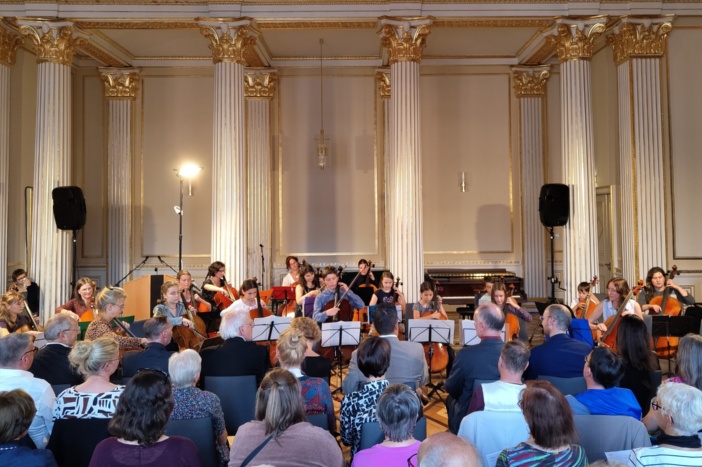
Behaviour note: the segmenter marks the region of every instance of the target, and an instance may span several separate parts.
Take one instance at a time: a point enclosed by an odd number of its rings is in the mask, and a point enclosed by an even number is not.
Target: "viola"
[[[671,296],[672,287],[666,287],[662,295],[652,298],[648,305],[659,305],[662,314],[670,316],[679,316],[682,311],[682,306],[679,300]],[[675,337],[660,337],[655,340],[654,350],[659,357],[664,358],[674,355],[677,351],[679,342],[679,338]],[[671,280],[677,275],[677,266],[673,265],[667,273],[667,279]],[[648,314],[652,314],[650,310]]]
[[[631,297],[639,293],[644,288],[644,281],[640,279],[637,282],[637,286],[631,290],[621,302],[617,309],[617,313],[606,320],[605,325],[608,330],[604,332],[599,340],[599,344],[610,348],[616,352],[616,332],[621,318]]]

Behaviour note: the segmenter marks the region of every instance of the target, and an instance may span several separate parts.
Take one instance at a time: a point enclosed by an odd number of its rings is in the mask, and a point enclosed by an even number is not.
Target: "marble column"
[[[22,41],[21,37],[5,30],[0,27],[0,266],[0,283],[4,291],[7,280],[7,270],[8,258],[7,251],[8,227],[9,169],[10,129],[10,76],[11,68],[15,62],[17,49]]]
[[[544,113],[546,86],[550,73],[550,66],[537,66],[533,67],[512,67],[514,91],[519,103],[519,131],[521,166],[523,247],[524,287],[529,297],[547,297],[549,293],[547,279],[549,272],[546,268],[545,230],[541,223],[538,208],[540,189],[544,181]]]
[[[248,275],[258,277],[264,288],[272,287],[271,260],[271,170],[271,140],[270,107],[274,96],[277,79],[275,71],[269,70],[246,70],[244,77],[244,88],[246,100],[247,120],[248,168]],[[261,255],[266,262],[262,263]]]
[[[376,79],[378,87],[378,92],[382,103],[383,139],[384,180],[385,194],[385,260],[387,265],[393,262],[391,243],[394,237],[393,230],[395,225],[391,200],[394,188],[393,183],[394,166],[389,144],[391,140],[390,133],[391,126],[390,121],[390,103],[391,93],[390,74],[389,69],[380,69],[376,71]]]
[[[214,66],[213,170],[212,183],[212,261],[223,261],[227,267],[227,277],[230,283],[237,284],[249,277],[247,251],[247,188],[244,77],[245,54],[255,43],[259,33],[249,18],[229,19],[214,19],[198,18],[201,32],[210,42]]]
[[[388,242],[389,251],[387,268],[402,279],[404,292],[408,302],[416,302],[419,297],[419,287],[424,278],[423,238],[421,130],[420,120],[421,116],[419,90],[420,75],[419,71],[422,54],[433,21],[431,17],[407,19],[384,17],[379,20],[381,43],[388,53],[390,68],[390,84],[393,96],[390,100],[390,151],[393,169],[392,192],[390,198],[391,211],[395,224]]]
[[[556,47],[561,70],[561,152],[563,160],[562,180],[570,189],[570,220],[564,228],[564,246],[562,287],[566,288],[565,295],[566,304],[577,297],[577,284],[598,274],[598,245],[595,194],[592,99],[591,92],[591,63],[594,41],[605,29],[606,19],[600,18],[577,20],[566,18],[558,20],[553,35],[547,39]]]
[[[132,132],[133,118],[133,104],[139,89],[140,77],[138,68],[99,68],[100,76],[104,83],[105,95],[108,105],[108,259],[108,284],[114,284],[126,275],[131,269],[131,207],[132,175],[131,171],[133,146]]]
[[[71,157],[72,153],[71,136],[71,65],[76,46],[83,40],[71,22],[58,20],[28,20],[18,20],[20,33],[29,37],[33,43],[38,65],[37,78],[37,97],[33,205],[31,245],[31,274],[43,291],[40,305],[42,322],[51,317],[56,306],[64,302],[71,296],[72,262],[71,232],[58,230],[53,214],[52,191],[55,187],[71,185]]]
[[[607,38],[614,51],[614,59],[617,66],[620,156],[621,209],[623,275],[632,283],[637,279],[644,279],[649,268],[656,266],[667,268],[667,243],[664,174],[663,164],[664,158],[662,96],[661,74],[662,70],[661,58],[665,52],[667,36],[672,29],[671,18],[659,18],[647,19],[626,17]]]

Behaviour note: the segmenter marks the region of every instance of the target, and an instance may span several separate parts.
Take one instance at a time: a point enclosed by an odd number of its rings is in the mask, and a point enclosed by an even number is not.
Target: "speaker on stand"
[[[549,229],[550,236],[551,268],[549,280],[551,285],[551,290],[550,303],[556,303],[555,292],[555,285],[557,281],[555,276],[554,259],[554,232],[553,227],[567,225],[569,218],[569,186],[562,184],[546,184],[541,187],[539,201],[539,210],[541,223]]]
[[[86,220],[86,208],[84,196],[80,187],[72,186],[65,186],[63,187],[57,187],[52,190],[53,208],[54,218],[58,229],[63,230],[72,230],[73,233],[72,240],[73,253],[72,258],[72,272],[71,295],[77,280],[77,231],[84,227]]]

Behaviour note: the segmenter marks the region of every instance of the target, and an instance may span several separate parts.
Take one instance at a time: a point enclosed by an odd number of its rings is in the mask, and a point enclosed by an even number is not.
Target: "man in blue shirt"
[[[327,266],[322,272],[322,278],[325,286],[322,292],[319,293],[315,299],[312,318],[319,323],[323,323],[329,318],[335,316],[339,311],[339,307],[335,307],[325,310],[322,309],[327,303],[334,299],[337,291],[337,284],[340,288],[339,300],[342,296],[349,301],[354,308],[359,309],[366,308],[362,299],[349,289],[348,285],[339,281],[338,271],[333,266]]]

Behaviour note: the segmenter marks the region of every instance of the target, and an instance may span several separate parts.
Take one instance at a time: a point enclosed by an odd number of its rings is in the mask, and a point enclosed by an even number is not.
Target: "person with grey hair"
[[[426,467],[482,467],[482,463],[475,447],[466,440],[448,432],[440,432],[429,437],[422,442],[417,453],[417,466]]]
[[[183,420],[201,418],[210,418],[215,436],[220,465],[225,465],[229,460],[229,447],[227,438],[228,434],[226,430],[224,416],[220,400],[216,394],[198,389],[196,385],[200,378],[201,364],[202,360],[199,354],[191,349],[186,349],[171,356],[168,362],[168,367],[173,389],[174,407],[169,418],[176,420]]]
[[[13,333],[0,339],[0,391],[10,391],[16,389],[22,389],[32,397],[37,411],[29,428],[28,434],[36,446],[41,449],[45,448],[53,427],[52,414],[52,409],[55,399],[55,395],[50,385],[42,379],[36,378],[27,370],[30,368],[37,349],[34,344],[34,337],[26,333]]]
[[[220,326],[220,334],[225,341],[221,345],[203,349],[200,354],[202,358],[202,378],[209,376],[232,376],[255,375],[259,386],[265,373],[270,366],[270,362],[266,348],[251,342],[253,322],[247,310],[235,310],[224,314]]]
[[[527,380],[536,379],[539,375],[567,378],[582,376],[582,367],[584,359],[592,350],[591,346],[566,334],[571,322],[572,317],[571,313],[564,305],[552,304],[547,307],[542,317],[542,322],[544,333],[548,338],[544,344],[532,348],[528,366],[524,376]]]
[[[702,428],[702,391],[686,384],[676,383],[664,383],[659,389],[656,397],[651,402],[651,411],[664,433],[652,440],[656,446],[634,449],[629,456],[629,464],[635,466],[656,466],[665,465],[688,466],[697,466],[702,465],[702,444],[698,435]]]
[[[158,369],[168,374],[168,366],[169,359],[173,353],[165,348],[172,340],[173,326],[167,317],[163,316],[159,316],[146,320],[143,327],[147,343],[144,350],[139,350],[129,351],[125,353],[122,360],[123,372],[123,377],[132,377],[142,368]]]
[[[480,340],[479,344],[467,346],[458,352],[451,372],[445,384],[446,389],[449,395],[446,399],[450,432],[457,434],[462,418],[467,414],[468,408],[474,389],[474,383],[475,379],[488,380],[497,380],[500,376],[498,368],[498,363],[503,345],[501,337],[501,331],[505,321],[504,313],[494,304],[490,303],[478,307],[474,316],[476,333]]]
[[[420,407],[420,403],[416,393],[404,384],[397,383],[388,386],[379,397],[377,404],[376,414],[385,438],[383,442],[370,448],[357,452],[353,459],[352,467],[358,467],[382,465],[386,467],[403,464],[417,454],[420,444],[413,436]]]
[[[43,379],[52,385],[67,384],[73,386],[83,382],[83,378],[70,364],[68,356],[77,339],[80,329],[77,321],[71,317],[64,314],[56,314],[45,324],[44,333],[47,344],[38,351],[29,370],[37,378]]]

